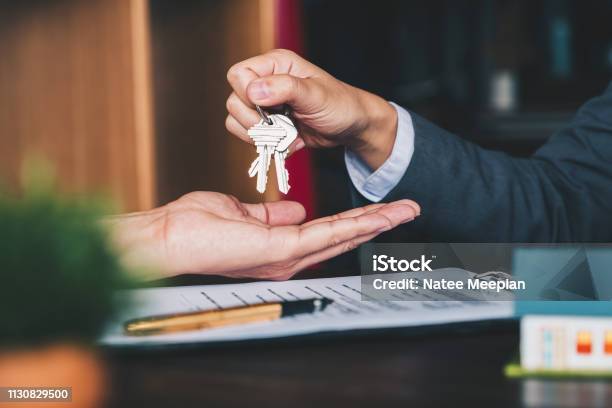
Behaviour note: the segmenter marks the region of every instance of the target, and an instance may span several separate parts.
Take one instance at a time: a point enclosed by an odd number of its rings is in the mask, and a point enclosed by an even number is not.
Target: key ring
[[[274,124],[272,120],[268,115],[259,105],[255,105],[256,109],[260,116],[263,121],[269,125],[270,125]],[[290,117],[291,111],[290,106],[288,105],[284,105],[283,108],[283,115]]]
[[[273,123],[273,122],[266,113],[259,105],[255,105],[256,109],[260,116],[262,120],[269,125],[272,125]]]

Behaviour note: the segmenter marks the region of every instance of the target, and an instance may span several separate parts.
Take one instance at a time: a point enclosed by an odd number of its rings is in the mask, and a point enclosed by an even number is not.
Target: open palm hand
[[[264,279],[287,279],[302,269],[350,250],[371,239],[377,235],[417,216],[420,210],[417,204],[408,200],[385,204],[375,204],[301,224],[305,217],[305,211],[299,203],[284,201],[256,204],[245,204],[230,196],[212,192],[192,192],[162,207],[143,213],[130,214],[114,218],[117,240],[121,246],[127,250],[127,256],[133,263],[159,266],[166,274],[193,273],[215,274],[233,277],[250,277]]]

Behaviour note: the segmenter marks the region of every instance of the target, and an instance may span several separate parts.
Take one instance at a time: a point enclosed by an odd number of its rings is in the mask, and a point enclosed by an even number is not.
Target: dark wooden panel
[[[254,181],[248,178],[246,171],[254,156],[253,148],[228,135],[224,125],[226,114],[225,101],[230,92],[226,79],[227,69],[234,63],[260,53],[271,46],[270,24],[265,23],[273,11],[272,1],[237,0],[221,1],[208,0],[175,2],[160,0],[152,0],[151,5],[154,71],[155,109],[158,148],[157,152],[159,197],[161,202],[166,202],[192,190],[210,190],[233,194],[246,201],[261,201],[261,196],[255,190]]]
[[[85,1],[64,1],[3,3],[0,34],[0,172],[12,185],[17,183],[20,166],[27,155],[38,154],[53,162],[63,188],[70,190],[109,190],[127,211],[149,207],[153,201],[152,130],[150,124],[150,107],[148,75],[147,3],[143,0],[95,0]]]

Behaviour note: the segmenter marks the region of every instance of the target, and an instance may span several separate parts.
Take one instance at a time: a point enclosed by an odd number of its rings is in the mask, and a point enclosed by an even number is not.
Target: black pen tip
[[[328,298],[322,298],[320,299],[321,303],[320,306],[319,311],[321,311],[325,310],[326,307],[333,303],[333,300]]]

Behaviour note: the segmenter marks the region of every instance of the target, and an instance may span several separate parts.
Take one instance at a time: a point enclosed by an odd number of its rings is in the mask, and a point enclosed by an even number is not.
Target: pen
[[[191,312],[145,317],[128,321],[123,325],[127,335],[149,335],[221,327],[231,325],[245,324],[264,321],[270,321],[299,314],[313,313],[323,311],[333,300],[326,298],[315,298],[302,300],[267,303],[263,303],[223,309]]]

